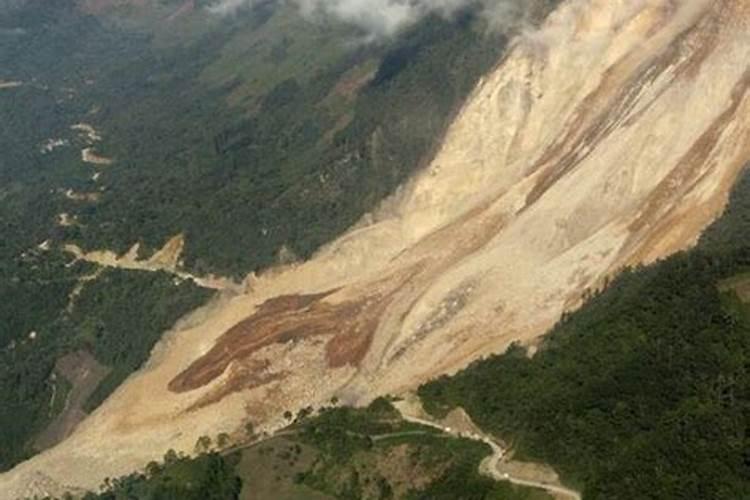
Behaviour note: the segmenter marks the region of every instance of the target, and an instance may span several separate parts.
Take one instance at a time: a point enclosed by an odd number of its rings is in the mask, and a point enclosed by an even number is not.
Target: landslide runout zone
[[[576,308],[589,293],[626,266],[652,261],[693,245],[702,230],[721,213],[732,185],[750,157],[750,41],[750,2],[737,0],[676,2],[668,0],[627,1],[571,0],[560,5],[540,30],[519,37],[506,57],[481,82],[454,121],[433,161],[375,214],[371,223],[359,226],[303,264],[280,268],[250,279],[247,293],[223,298],[193,315],[181,328],[166,335],[147,367],[131,378],[66,441],[0,477],[0,490],[22,495],[55,485],[96,488],[104,477],[123,474],[161,456],[169,448],[191,452],[197,437],[235,431],[248,418],[270,431],[283,425],[282,412],[327,402],[333,395],[348,403],[363,403],[378,395],[408,390],[438,374],[454,372],[483,355],[502,351],[514,340],[531,344],[567,311]]]

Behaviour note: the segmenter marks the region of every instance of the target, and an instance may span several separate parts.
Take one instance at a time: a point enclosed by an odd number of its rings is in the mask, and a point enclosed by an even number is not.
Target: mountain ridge
[[[101,478],[91,473],[95,464],[117,473],[162,454],[167,445],[189,450],[200,434],[231,429],[249,416],[270,431],[282,425],[281,412],[323,403],[334,395],[351,404],[365,403],[379,395],[411,389],[435,375],[454,372],[480,356],[502,351],[513,342],[531,344],[593,291],[624,267],[647,263],[694,245],[702,230],[723,211],[730,189],[750,157],[749,47],[744,43],[750,5],[745,1],[675,3],[664,0],[640,2],[566,1],[552,14],[541,31],[518,38],[506,56],[480,83],[454,121],[433,161],[417,175],[366,225],[332,243],[305,262],[264,273],[249,281],[248,294],[223,298],[202,311],[203,323],[171,334],[161,343],[156,360],[126,383],[69,441],[0,477],[0,487],[17,488],[40,470],[95,488]],[[104,440],[119,456],[113,457],[99,447]],[[223,356],[227,344],[237,349],[229,359]]]

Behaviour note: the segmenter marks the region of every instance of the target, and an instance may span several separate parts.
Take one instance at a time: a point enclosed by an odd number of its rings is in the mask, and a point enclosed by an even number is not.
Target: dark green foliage
[[[314,447],[305,449],[316,451],[314,459],[294,477],[294,482],[343,500],[353,500],[361,498],[453,499],[460,500],[542,500],[549,498],[542,492],[515,487],[507,483],[499,483],[478,474],[478,466],[481,460],[490,453],[489,447],[481,443],[447,436],[432,429],[410,424],[402,420],[387,400],[381,399],[368,408],[328,410],[291,429],[301,431],[295,439]],[[187,499],[228,500],[237,498],[243,482],[264,481],[269,478],[256,475],[256,470],[240,472],[242,451],[226,455],[205,453],[190,459],[171,450],[165,455],[163,463],[152,462],[141,472],[105,482],[101,493],[86,495],[83,500],[180,500]],[[410,477],[408,472],[400,470],[398,478],[380,474],[375,468],[380,456],[393,448],[405,446],[409,449],[411,467],[435,477],[424,488],[404,489],[403,479]],[[261,474],[275,474],[276,483],[285,472],[277,469],[283,463],[294,469],[303,451],[299,443],[277,448],[275,439],[255,450],[248,449],[243,452],[256,452],[270,460],[273,454],[277,460],[274,466]],[[368,444],[363,447],[352,447],[342,450],[326,442],[334,435],[358,436]],[[402,495],[394,496],[396,482],[401,482]]]
[[[320,454],[310,469],[298,475],[297,482],[344,500],[363,498],[395,498],[396,483],[415,480],[414,474],[427,474],[428,484],[422,488],[406,488],[398,498],[433,500],[439,499],[452,500],[519,500],[548,498],[545,494],[521,488],[480,476],[478,472],[479,462],[491,453],[490,447],[483,443],[449,436],[429,427],[413,424],[403,420],[398,412],[386,398],[378,398],[365,409],[339,408],[327,409],[302,424],[298,438],[302,442],[317,449]],[[375,465],[395,447],[408,447],[410,471],[400,471],[399,477],[382,476]]]
[[[52,328],[41,330],[37,342],[18,343],[12,351],[6,348],[0,352],[0,427],[0,470],[5,470],[32,454],[28,441],[34,433],[40,431],[49,420],[49,413],[52,390],[50,379],[59,350],[55,337],[56,331]]]
[[[738,187],[727,215],[710,229],[699,248],[648,267],[624,273],[607,290],[591,299],[581,310],[565,319],[549,334],[541,350],[530,360],[519,346],[511,348],[506,354],[481,361],[452,378],[443,378],[421,387],[419,392],[431,412],[439,413],[455,405],[463,405],[481,426],[511,441],[520,455],[552,464],[570,481],[581,486],[586,498],[606,499],[655,498],[699,498],[736,499],[750,496],[750,371],[750,305],[742,303],[733,290],[720,291],[720,281],[750,270],[750,249],[747,238],[736,238],[746,230],[747,176]]]
[[[740,177],[736,186],[731,195],[729,203],[723,216],[708,228],[701,238],[700,243],[701,248],[712,252],[731,251],[736,248],[749,245],[750,241],[750,175],[746,173]]]
[[[4,470],[29,454],[28,441],[31,435],[42,428],[49,419],[52,385],[50,377],[59,354],[64,351],[66,342],[59,316],[68,302],[68,295],[75,285],[79,273],[85,271],[86,266],[66,266],[66,260],[57,255],[51,256],[30,253],[25,257],[0,263],[0,402],[0,470]]]
[[[4,261],[0,271],[0,394],[0,470],[6,469],[32,454],[31,441],[55,416],[60,407],[51,407],[53,387],[65,383],[60,378],[54,383],[52,376],[56,361],[69,352],[83,348],[91,351],[98,360],[113,368],[88,402],[88,409],[94,409],[127,376],[142,365],[162,333],[173,325],[176,320],[208,299],[211,294],[188,281],[175,285],[174,278],[163,273],[156,273],[108,270],[84,287],[70,314],[68,309],[69,295],[80,278],[93,272],[93,266],[81,263],[73,264],[55,249],[45,252],[34,250],[21,259]]]
[[[234,469],[236,457],[231,456],[227,457],[214,453],[207,453],[193,459],[172,454],[166,457],[163,464],[151,463],[143,473],[137,473],[106,482],[102,493],[85,495],[84,500],[232,500],[238,498],[242,484]]]
[[[211,294],[208,290],[198,288],[190,281],[180,281],[166,273],[141,272],[109,269],[83,291],[77,302],[75,312],[71,318],[76,334],[82,343],[87,344],[98,361],[113,368],[110,374],[105,378],[87,403],[87,409],[92,410],[97,406],[131,373],[141,367],[147,359],[153,347],[165,331],[172,327],[175,321],[206,301]]]
[[[323,409],[316,418],[303,422],[300,436],[302,441],[319,449],[332,461],[346,463],[356,451],[371,449],[373,444],[370,436],[404,431],[416,427],[406,422],[401,420],[399,414],[387,400],[379,398],[366,409],[357,409],[346,407]]]
[[[549,497],[541,491],[518,487],[506,482],[500,483],[490,478],[479,475],[477,466],[483,456],[473,453],[463,457],[441,474],[438,479],[432,482],[424,489],[411,491],[406,498],[410,500],[533,500],[548,499]],[[486,455],[489,450],[482,450]]]
[[[0,177],[24,182],[20,194],[68,187],[89,188],[90,167],[81,166],[76,143],[47,155],[37,154],[38,145],[50,137],[70,138],[69,126],[81,120],[90,121],[104,138],[99,151],[118,160],[102,174],[101,183],[107,186],[98,204],[79,204],[54,195],[39,224],[17,223],[49,234],[55,214],[69,211],[82,225],[56,231],[62,239],[75,240],[85,247],[124,251],[137,241],[154,250],[175,233],[187,234],[186,265],[198,271],[238,275],[273,264],[283,245],[304,258],[351,226],[416,170],[430,154],[452,115],[478,79],[497,60],[505,45],[503,38],[482,33],[471,16],[459,22],[430,17],[394,42],[355,49],[327,66],[299,72],[306,78],[289,78],[278,83],[271,91],[239,106],[228,106],[227,97],[240,82],[227,75],[225,87],[206,86],[201,76],[235,34],[253,29],[246,13],[206,35],[177,46],[155,47],[146,37],[77,13],[65,0],[48,16],[46,5],[31,3],[7,24],[28,26],[39,51],[23,51],[23,42],[0,50],[0,62],[7,61],[9,75],[35,77],[45,85],[23,87],[0,95],[5,134],[0,134],[0,147],[13,153],[6,167],[0,163]],[[372,63],[382,61],[373,81],[351,97],[336,96],[336,86],[346,72]],[[63,45],[75,58],[52,53]],[[350,118],[342,131],[337,129],[346,115]],[[72,100],[62,88],[72,88]]]

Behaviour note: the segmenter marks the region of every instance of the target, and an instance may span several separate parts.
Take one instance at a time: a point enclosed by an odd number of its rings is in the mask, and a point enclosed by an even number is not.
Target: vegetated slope
[[[249,436],[249,443],[237,448],[225,449],[227,436],[213,440],[208,436],[203,436],[195,446],[201,450],[196,458],[189,459],[168,451],[162,463],[151,462],[143,471],[109,481],[103,493],[85,495],[84,500],[126,498],[184,498],[228,500],[238,498],[242,500],[343,499],[398,499],[461,500],[465,499],[542,500],[550,498],[545,492],[493,480],[479,475],[479,464],[491,451],[484,444],[442,433],[432,428],[406,422],[386,399],[378,398],[369,407],[360,409],[325,407],[315,417],[301,412],[292,424],[278,437]]]
[[[304,255],[343,230],[386,195],[419,164],[419,158],[435,144],[452,111],[503,50],[503,35],[483,33],[480,20],[469,12],[458,22],[431,18],[395,42],[353,49],[345,42],[350,30],[340,26],[321,26],[299,17],[295,8],[263,2],[226,20],[198,8],[172,16],[183,2],[92,2],[82,13],[79,2],[66,0],[50,4],[34,2],[0,13],[0,80],[14,83],[0,87],[0,225],[4,230],[0,245],[0,357],[0,392],[7,403],[0,413],[0,469],[7,469],[36,452],[37,437],[70,412],[67,381],[55,366],[84,349],[111,370],[84,406],[90,411],[146,360],[159,336],[181,316],[207,300],[209,294],[193,285],[178,250],[168,266],[149,265],[163,243],[184,242],[174,234],[187,234],[186,266],[206,272],[245,273],[299,253]],[[378,151],[369,155],[365,143],[378,130]],[[408,66],[391,64],[392,55],[409,53]],[[73,242],[102,252],[68,252]],[[445,64],[455,69],[449,79],[437,79]],[[117,261],[107,250],[134,252]],[[195,281],[209,288],[222,281],[209,278]],[[174,275],[136,272],[165,268]],[[97,264],[74,263],[71,255]],[[101,272],[104,266],[128,269]],[[274,225],[294,234],[279,234]]]
[[[0,150],[0,226],[3,232],[0,244],[0,395],[0,470],[6,470],[68,434],[84,410],[82,403],[95,391],[85,408],[90,409],[107,396],[129,372],[142,366],[162,332],[211,295],[187,282],[178,284],[167,274],[106,272],[66,255],[60,247],[67,224],[75,225],[75,209],[90,209],[105,187],[94,180],[95,169],[81,162],[81,149],[89,145],[84,126],[79,123],[90,111],[90,103],[79,97],[87,78],[96,79],[105,66],[138,53],[146,42],[145,36],[105,28],[94,18],[80,15],[69,2],[29,3],[11,11],[0,12],[0,77],[19,83],[0,92]],[[80,381],[63,368],[77,354],[90,361],[96,372],[111,370],[104,381],[81,366]],[[94,351],[98,360],[86,356]]]
[[[95,487],[104,475],[115,475],[159,456],[169,447],[190,451],[198,435],[232,430],[249,416],[269,429],[278,425],[282,411],[321,403],[337,393],[346,402],[366,401],[379,394],[413,387],[436,374],[457,370],[481,355],[504,350],[512,341],[533,342],[588,293],[626,265],[655,259],[694,244],[701,230],[721,212],[729,190],[750,155],[748,151],[748,3],[743,1],[673,3],[666,0],[636,3],[589,1],[563,3],[539,32],[518,39],[500,65],[482,81],[452,125],[434,160],[376,215],[305,263],[265,273],[249,282],[249,293],[215,305],[200,325],[169,335],[148,367],[123,386],[69,440],[0,478],[7,491],[22,492],[45,480]]]
[[[697,248],[644,268],[628,271],[554,328],[532,359],[518,345],[503,355],[478,362],[453,377],[439,379],[420,388],[420,394],[431,410],[438,413],[456,405],[464,406],[481,425],[514,444],[517,453],[553,464],[571,480],[583,487],[585,498],[697,498],[728,499],[745,498],[750,492],[749,430],[750,418],[750,297],[746,293],[750,278],[750,248],[747,199],[750,194],[750,175],[745,174],[725,215],[709,229]]]
[[[45,175],[33,169],[27,190],[42,184],[48,189],[70,188],[98,192],[97,203],[44,200],[76,222],[56,229],[56,240],[78,243],[84,250],[111,250],[122,254],[138,242],[144,254],[157,249],[177,233],[186,235],[185,267],[197,272],[237,276],[277,263],[280,249],[304,258],[351,226],[409,176],[436,144],[452,113],[503,51],[504,35],[483,30],[483,21],[470,11],[456,22],[436,17],[426,20],[398,39],[375,45],[354,45],[351,30],[333,23],[319,25],[301,17],[296,8],[284,2],[259,2],[255,8],[224,19],[198,8],[170,21],[163,20],[180,2],[138,4],[85,17],[70,0],[49,7],[34,3],[0,22],[10,27],[23,26],[27,34],[15,37],[0,52],[7,78],[36,82],[3,94],[9,118],[6,125],[15,174],[29,163],[38,165],[63,159],[63,166]],[[64,129],[79,121],[92,125],[102,137],[93,151],[115,161],[111,168],[100,168],[96,182],[91,182],[92,168],[77,161],[78,146]],[[71,142],[45,155],[32,153],[49,137]],[[66,182],[49,182],[63,172]]]
[[[33,438],[48,429],[57,416],[70,411],[92,410],[131,373],[147,360],[152,348],[164,330],[171,328],[177,320],[206,301],[211,294],[187,281],[177,285],[172,277],[163,273],[128,272],[115,270],[102,272],[95,280],[84,281],[95,272],[92,266],[80,264],[39,251],[35,254],[27,254],[18,264],[0,267],[0,297],[2,304],[1,316],[11,320],[3,322],[0,328],[0,394],[4,403],[0,408],[0,469],[7,469],[38,451],[40,444]],[[70,384],[82,382],[74,380],[59,367],[59,361],[79,350],[92,353],[108,372],[102,379],[95,379],[81,408],[70,408]],[[66,436],[53,433],[45,441],[51,444]]]

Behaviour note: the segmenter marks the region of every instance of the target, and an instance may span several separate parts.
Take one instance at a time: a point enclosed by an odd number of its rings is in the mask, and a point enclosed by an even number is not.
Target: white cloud
[[[387,38],[414,24],[426,15],[435,14],[450,16],[462,7],[472,4],[481,4],[484,12],[492,25],[500,27],[516,22],[524,10],[525,0],[278,0],[295,4],[306,17],[313,19],[331,17],[360,28],[372,39]],[[224,15],[233,13],[243,6],[251,6],[260,0],[220,0],[208,9],[215,13]]]
[[[252,6],[255,2],[255,0],[221,0],[208,7],[209,12],[219,15],[228,15],[233,14],[242,7],[247,6]]]
[[[359,27],[374,37],[390,37],[402,29],[414,23],[424,16],[431,13],[451,14],[468,2],[468,0],[294,0],[299,6],[303,14],[309,16],[332,16],[342,21]]]

